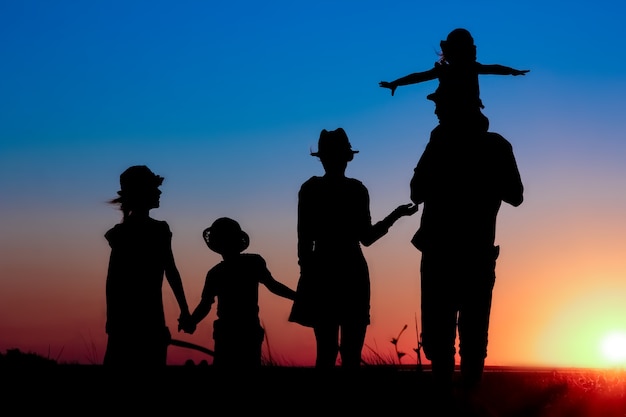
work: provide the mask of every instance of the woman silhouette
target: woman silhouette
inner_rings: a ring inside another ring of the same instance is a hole
[[[409,204],[399,206],[383,220],[373,225],[371,221],[369,193],[367,189],[359,180],[346,177],[345,172],[348,163],[358,151],[352,150],[347,136],[342,127],[332,131],[322,130],[319,138],[318,151],[310,154],[319,157],[326,173],[322,176],[313,176],[302,185],[298,197],[298,256],[300,268],[300,276],[292,309],[289,320],[313,328],[316,340],[316,368],[333,368],[339,353],[342,368],[359,368],[367,327],[370,322],[370,285],[368,265],[362,252],[361,245],[369,246],[386,234],[391,226],[401,217],[414,214],[417,210],[417,205]]]

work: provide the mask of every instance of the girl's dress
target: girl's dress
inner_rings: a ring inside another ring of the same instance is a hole
[[[148,218],[137,219],[130,217],[122,223],[116,225],[104,235],[111,248],[106,285],[106,329],[108,340],[104,361],[104,365],[165,365],[170,337],[170,332],[166,326],[162,296],[162,287],[166,264],[171,256],[171,242],[172,234],[167,222]]]

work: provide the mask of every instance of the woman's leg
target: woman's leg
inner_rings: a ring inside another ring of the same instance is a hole
[[[342,368],[348,368],[352,369],[359,368],[361,364],[361,356],[366,334],[367,324],[349,324],[341,326],[341,340],[340,347]]]
[[[316,368],[334,368],[339,350],[339,326],[335,324],[331,324],[327,325],[319,325],[313,328],[316,340],[316,347],[317,351],[316,360]]]

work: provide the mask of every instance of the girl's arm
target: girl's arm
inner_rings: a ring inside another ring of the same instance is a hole
[[[515,75],[513,76],[521,75],[525,75],[530,70],[518,70],[510,67],[497,64],[478,64],[478,74],[503,75]]]
[[[379,84],[380,87],[387,88],[391,89],[391,95],[393,96],[397,87],[402,86],[419,83],[436,79],[438,76],[437,72],[436,67],[426,71],[413,73],[403,77],[397,79],[391,82],[381,81]]]
[[[165,276],[171,288],[178,303],[181,313],[181,318],[188,317],[190,313],[183,287],[181,276],[175,262],[171,244],[171,231],[168,241],[168,246],[166,251],[165,268]]]

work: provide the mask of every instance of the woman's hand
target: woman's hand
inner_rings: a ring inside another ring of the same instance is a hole
[[[409,203],[409,204],[400,205],[394,210],[393,214],[398,218],[405,216],[409,216],[415,214],[418,210],[419,206],[416,204]]]

